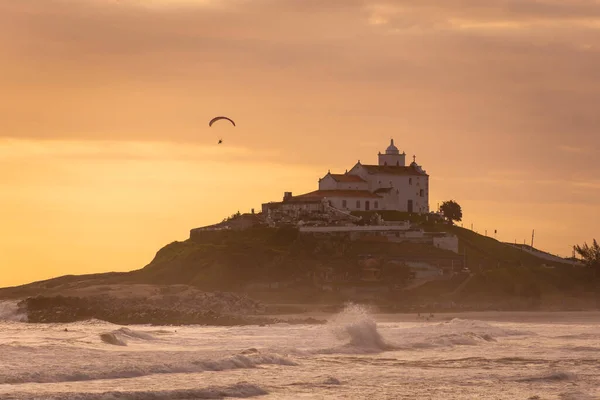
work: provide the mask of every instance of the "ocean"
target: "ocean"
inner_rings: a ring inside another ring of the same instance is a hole
[[[557,323],[550,317],[513,322],[456,318],[445,318],[440,314],[427,319],[395,320],[394,315],[379,316],[358,305],[350,305],[339,314],[330,316],[326,325],[297,325],[277,324],[265,326],[219,327],[189,326],[120,326],[97,320],[65,324],[30,324],[23,322],[12,303],[0,303],[0,399],[152,399],[209,399],[232,398],[294,399],[600,399],[600,322],[596,313],[585,319],[578,313],[564,314]]]

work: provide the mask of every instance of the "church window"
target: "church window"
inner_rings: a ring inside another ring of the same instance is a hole
[[[374,208],[377,209],[378,209],[378,208],[379,204],[378,206],[378,201],[374,201]]]
[[[360,209],[360,203],[361,205],[360,200],[357,200],[356,204],[356,208]]]
[[[347,208],[347,202],[346,200],[342,200],[342,206],[343,208]]]
[[[396,164],[396,166],[399,166],[399,161],[397,161]]]
[[[424,197],[424,191],[422,188],[420,191],[420,197]]]
[[[409,178],[409,185],[412,185],[412,178]]]

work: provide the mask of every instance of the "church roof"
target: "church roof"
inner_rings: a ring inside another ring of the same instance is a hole
[[[390,144],[386,150],[386,154],[399,154],[399,150],[398,149],[394,144],[394,140],[392,139],[391,138]]]
[[[400,175],[414,175],[427,176],[427,174],[418,170],[413,166],[407,166],[373,165],[366,165],[362,164],[369,174],[377,174]]]
[[[293,198],[286,200],[291,202],[300,201],[304,201],[310,199],[322,199],[328,197],[336,197],[359,198],[380,198],[382,197],[367,190],[318,190],[312,192],[292,197]]]
[[[340,182],[367,182],[359,176],[358,175],[344,174],[329,174],[335,181]]]

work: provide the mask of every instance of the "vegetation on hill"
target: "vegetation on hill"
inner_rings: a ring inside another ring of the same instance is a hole
[[[452,225],[455,221],[460,222],[462,219],[462,211],[461,207],[457,202],[453,200],[448,200],[450,201],[445,201],[441,204],[440,209],[441,213],[447,220]]]
[[[600,268],[600,246],[596,240],[597,239],[593,239],[591,246],[586,243],[582,245],[578,245],[574,246],[574,250],[583,260],[586,265],[594,270],[596,277],[598,277]]]
[[[323,302],[340,302],[352,299],[337,292],[324,292],[314,285],[314,279],[321,279],[326,272],[335,276],[345,276],[343,285],[392,285],[406,280],[406,273],[400,265],[376,264],[383,268],[382,281],[374,283],[362,282],[360,278],[365,259],[373,260],[389,257],[428,258],[462,257],[471,273],[460,273],[449,279],[432,282],[404,291],[393,291],[379,297],[392,304],[409,304],[439,302],[451,302],[467,304],[496,303],[512,299],[521,306],[536,307],[552,296],[565,298],[586,296],[592,292],[591,269],[544,261],[531,254],[491,238],[460,227],[423,219],[420,226],[428,232],[448,232],[459,236],[459,255],[422,243],[395,243],[378,240],[352,241],[345,237],[300,235],[295,227],[268,228],[258,227],[240,231],[230,230],[197,232],[192,239],[171,243],[159,250],[152,261],[144,268],[127,273],[98,274],[78,277],[68,276],[11,289],[0,290],[0,297],[40,294],[45,290],[103,284],[143,284],[166,285],[183,284],[210,291],[249,291],[248,284],[267,285],[274,283],[285,283],[284,287],[268,290],[271,301],[294,303]]]

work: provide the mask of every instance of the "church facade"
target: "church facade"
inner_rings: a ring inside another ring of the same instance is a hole
[[[414,213],[429,213],[429,176],[423,168],[416,163],[416,156],[407,167],[405,160],[406,154],[400,152],[391,138],[391,142],[384,153],[378,153],[378,164],[363,164],[359,161],[349,170],[342,174],[334,174],[329,172],[323,177],[319,179],[319,187],[316,191],[293,197],[289,191],[284,197],[282,204],[290,206],[306,207],[310,204],[325,201],[332,207],[345,211],[364,211],[393,210]]]

